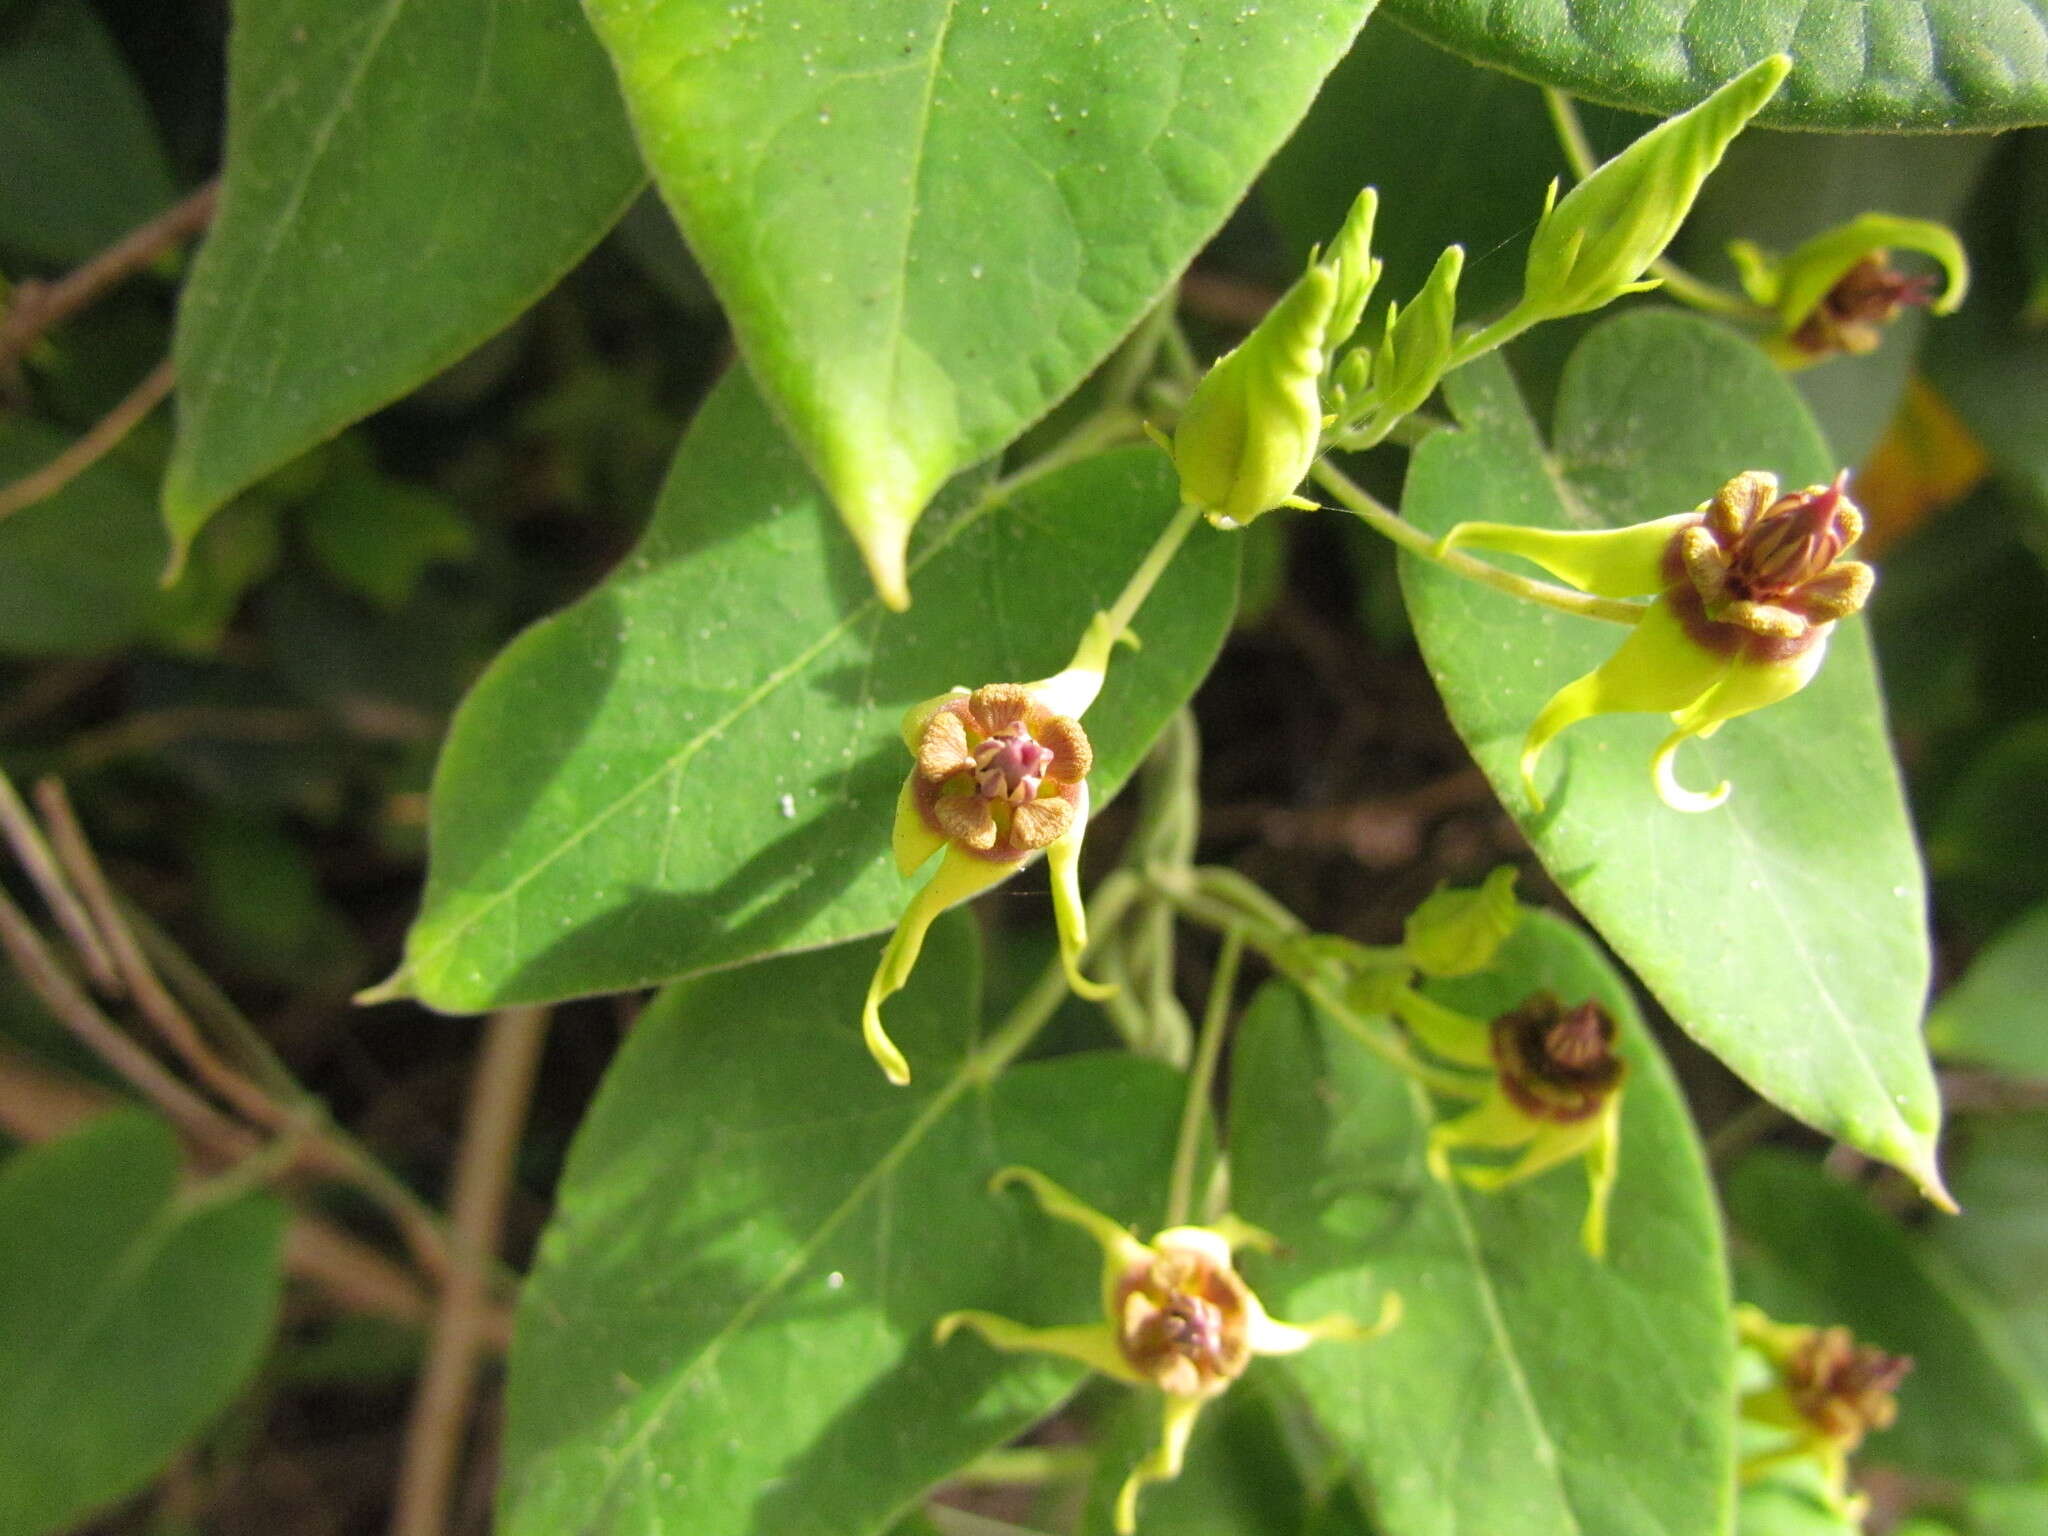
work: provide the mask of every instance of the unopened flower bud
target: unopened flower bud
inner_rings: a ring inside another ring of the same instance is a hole
[[[1779,53],[1760,61],[1690,110],[1655,127],[1594,172],[1561,199],[1547,205],[1527,258],[1524,293],[1514,315],[1526,324],[1597,309],[1619,297],[1656,286],[1641,279],[1677,233],[1708,174],[1716,167],[1730,142],[1775,93],[1791,69],[1791,58]]]
[[[1427,400],[1453,356],[1456,292],[1464,257],[1462,246],[1447,246],[1420,290],[1405,309],[1389,304],[1385,338],[1374,359],[1374,411],[1377,418],[1391,421],[1410,414]]]
[[[1214,521],[1238,527],[1279,506],[1313,507],[1294,493],[1313,465],[1323,426],[1320,381],[1325,359],[1323,339],[1339,298],[1340,278],[1330,267],[1311,266],[1238,347],[1217,361],[1190,396],[1172,440],[1171,451],[1179,475],[1183,502],[1202,508]]]
[[[1441,885],[1410,914],[1404,925],[1403,945],[1410,962],[1427,976],[1444,978],[1468,975],[1488,967],[1519,924],[1521,912],[1514,893],[1516,871],[1509,865],[1494,869],[1478,889],[1454,889]]]

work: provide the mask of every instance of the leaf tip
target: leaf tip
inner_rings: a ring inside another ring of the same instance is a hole
[[[351,1000],[355,1005],[367,1007],[389,1002],[415,999],[417,995],[413,985],[410,966],[403,964],[383,981],[354,993]]]

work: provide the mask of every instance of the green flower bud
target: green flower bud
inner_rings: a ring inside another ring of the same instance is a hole
[[[1678,231],[1705,180],[1735,136],[1775,93],[1792,67],[1789,57],[1778,53],[1752,66],[1694,108],[1655,127],[1557,201],[1555,183],[1533,240],[1526,265],[1524,294],[1513,316],[1524,325],[1596,309],[1622,296],[1657,286],[1640,280]]]
[[[1452,356],[1456,293],[1464,257],[1462,247],[1453,244],[1443,252],[1421,289],[1405,309],[1389,304],[1385,339],[1374,360],[1375,414],[1381,420],[1394,421],[1420,407],[1434,390]]]
[[[1293,493],[1313,465],[1324,421],[1319,385],[1324,362],[1323,341],[1342,288],[1338,273],[1327,265],[1311,266],[1240,346],[1217,361],[1189,399],[1170,446],[1185,502],[1202,508],[1215,522],[1237,527],[1278,506],[1314,507]]]
[[[1314,263],[1334,270],[1338,285],[1337,296],[1324,330],[1321,347],[1327,364],[1357,329],[1384,265],[1370,256],[1370,249],[1377,209],[1377,190],[1369,187],[1360,192],[1331,246]]]
[[[1333,371],[1329,388],[1331,412],[1341,419],[1348,417],[1364,402],[1371,380],[1372,354],[1370,349],[1362,345],[1351,348],[1337,363]]]
[[[1454,889],[1441,885],[1409,915],[1404,926],[1404,948],[1412,965],[1429,977],[1446,978],[1468,975],[1488,967],[1519,924],[1521,911],[1514,894],[1516,872],[1512,866],[1502,866],[1492,870],[1478,889]]]
[[[1765,345],[1782,367],[1799,369],[1837,353],[1864,354],[1880,345],[1883,328],[1905,307],[1929,303],[1935,314],[1949,315],[1961,304],[1968,287],[1968,261],[1957,235],[1941,223],[1870,213],[1816,236],[1780,260],[1747,241],[1732,242],[1729,248],[1746,291],[1755,302],[1777,314],[1780,329]],[[1890,254],[1894,248],[1920,252],[1936,260],[1946,283],[1936,298],[1931,278],[1905,276],[1891,265]]]

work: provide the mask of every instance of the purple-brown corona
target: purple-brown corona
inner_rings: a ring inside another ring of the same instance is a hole
[[[1789,1463],[1807,1463],[1818,1472],[1823,1493],[1836,1512],[1860,1520],[1864,1501],[1849,1496],[1847,1460],[1869,1433],[1890,1427],[1897,1415],[1896,1394],[1914,1361],[1856,1340],[1847,1328],[1777,1324],[1753,1307],[1737,1308],[1738,1338],[1762,1377],[1742,1393],[1739,1411],[1744,1422],[1760,1432],[1761,1445],[1744,1459],[1740,1470],[1744,1482],[1753,1482]]]
[[[911,792],[919,815],[934,834],[982,858],[1011,862],[1052,844],[1074,826],[1082,787],[1094,759],[1088,737],[1077,720],[1055,713],[1021,684],[994,684],[935,703],[918,736]]]

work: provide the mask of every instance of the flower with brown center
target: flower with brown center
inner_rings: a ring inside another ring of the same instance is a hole
[[[1616,1051],[1617,1028],[1611,1014],[1594,999],[1567,1008],[1553,992],[1540,991],[1488,1022],[1459,1012],[1409,987],[1394,993],[1388,1005],[1416,1041],[1438,1060],[1490,1076],[1463,1088],[1445,1073],[1428,1071],[1429,1086],[1479,1100],[1470,1110],[1432,1126],[1426,1159],[1434,1176],[1489,1192],[1537,1176],[1577,1156],[1585,1160],[1590,1199],[1580,1237],[1593,1258],[1605,1256],[1607,1208],[1618,1169],[1621,1098],[1629,1066]]]
[[[1769,1439],[1744,1459],[1740,1469],[1743,1481],[1749,1484],[1788,1464],[1805,1463],[1819,1473],[1823,1495],[1831,1508],[1850,1519],[1860,1519],[1863,1501],[1847,1495],[1847,1460],[1868,1433],[1888,1428],[1898,1415],[1895,1395],[1914,1361],[1857,1341],[1847,1328],[1777,1324],[1751,1306],[1737,1308],[1738,1336],[1754,1383],[1743,1391],[1740,1403],[1741,1420]]]
[[[1298,1327],[1272,1318],[1233,1267],[1234,1248],[1272,1248],[1271,1236],[1229,1215],[1208,1226],[1179,1226],[1162,1231],[1148,1244],[1035,1170],[1010,1166],[993,1176],[991,1190],[1022,1182],[1047,1215],[1080,1227],[1094,1238],[1103,1252],[1102,1318],[1092,1324],[1033,1328],[981,1310],[948,1313],[934,1327],[940,1344],[964,1326],[1001,1351],[1040,1351],[1079,1361],[1120,1381],[1157,1388],[1165,1397],[1160,1445],[1129,1475],[1117,1498],[1114,1528],[1123,1536],[1135,1531],[1137,1495],[1146,1483],[1177,1477],[1197,1415],[1204,1404],[1227,1389],[1257,1355],[1294,1354],[1319,1339],[1369,1339],[1395,1326],[1401,1313],[1398,1296],[1387,1294],[1378,1321],[1368,1329],[1341,1315]]]
[[[1938,223],[1870,212],[1816,236],[1780,260],[1749,241],[1736,241],[1729,248],[1746,293],[1775,320],[1776,330],[1764,343],[1766,351],[1785,369],[1799,369],[1839,354],[1864,355],[1881,345],[1884,329],[1906,308],[1926,305],[1937,315],[1951,314],[1965,298],[1969,277],[1966,254],[1955,232]],[[1943,276],[1905,274],[1892,261],[1893,250],[1913,251],[1935,260]]]
[[[918,735],[912,792],[917,810],[933,833],[982,858],[1013,861],[1052,844],[1075,825],[1082,784],[1093,762],[1092,746],[1078,720],[1056,713],[1021,684],[993,684],[936,702]]]
[[[1659,795],[1675,809],[1704,812],[1726,800],[1727,782],[1706,793],[1687,790],[1676,780],[1674,756],[1686,739],[1711,736],[1726,721],[1798,693],[1819,670],[1833,625],[1863,607],[1875,581],[1870,566],[1844,557],[1863,532],[1863,516],[1846,494],[1846,470],[1832,482],[1781,495],[1775,475],[1747,470],[1693,511],[1612,530],[1568,531],[1480,522],[1457,524],[1437,548],[1478,547],[1522,556],[1580,589],[1606,597],[1655,596],[1618,650],[1595,670],[1561,688],[1538,713],[1524,740],[1519,767],[1532,809],[1544,809],[1534,772],[1549,742],[1570,725],[1603,712],[1668,712],[1675,727],[1652,756],[1652,775]]]

